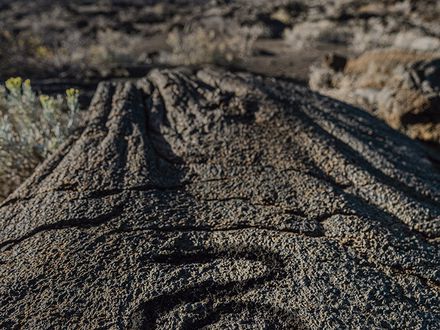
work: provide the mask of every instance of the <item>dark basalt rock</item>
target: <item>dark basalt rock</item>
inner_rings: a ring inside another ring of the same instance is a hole
[[[182,70],[156,71],[137,83],[100,84],[91,106],[89,121],[81,135],[73,138],[0,207],[0,327],[33,329],[66,328],[224,329],[229,328],[273,329],[310,328],[387,328],[434,329],[440,323],[440,251],[438,247],[440,228],[440,175],[419,144],[394,131],[365,112],[322,96],[289,82],[209,69],[194,72]]]

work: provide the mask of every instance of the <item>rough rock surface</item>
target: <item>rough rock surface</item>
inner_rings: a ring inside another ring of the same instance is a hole
[[[341,69],[334,67],[334,63],[323,63],[312,68],[309,84],[312,89],[321,93],[365,108],[387,122],[390,126],[403,132],[414,139],[440,144],[440,52],[414,52],[389,49],[367,52],[358,57],[348,59]]]
[[[0,207],[0,327],[37,329],[66,328],[224,329],[229,328],[269,329],[296,328],[387,328],[434,329],[440,323],[440,251],[438,247],[440,230],[440,175],[433,160],[428,158],[419,144],[394,131],[365,112],[311,92],[290,82],[209,69],[198,71],[153,71],[147,78],[136,83],[100,84],[92,103],[89,121],[83,132],[68,143]]]

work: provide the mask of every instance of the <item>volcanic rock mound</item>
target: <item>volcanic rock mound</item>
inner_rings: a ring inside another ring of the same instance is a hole
[[[0,328],[125,328],[192,329],[205,327],[212,329],[237,328],[267,329],[298,328],[434,328],[440,323],[440,252],[438,248],[440,229],[440,175],[433,159],[429,159],[419,144],[394,131],[365,112],[311,92],[290,82],[210,69],[153,71],[147,78],[134,83],[100,84],[92,103],[88,123],[80,136],[74,137],[0,207]]]

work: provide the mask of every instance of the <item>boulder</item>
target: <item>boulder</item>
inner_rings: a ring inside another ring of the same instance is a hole
[[[437,161],[428,155],[420,144],[393,130],[364,111],[315,93],[292,82],[207,68],[200,70],[179,69],[152,71],[147,78],[135,82],[101,83],[91,104],[87,125],[79,135],[73,137],[0,207],[0,328],[33,329],[83,328],[148,329],[244,328],[255,329],[330,328],[391,328],[434,329],[440,323],[440,251],[438,247],[440,231],[440,175]]]
[[[415,139],[440,145],[440,53],[424,52],[409,52],[392,49],[367,52],[358,57],[348,59],[345,64],[341,56],[339,68],[335,63],[334,55],[327,56],[321,65],[315,65],[311,71],[309,83],[312,89],[324,94],[365,108],[385,121],[392,127],[399,130]]]

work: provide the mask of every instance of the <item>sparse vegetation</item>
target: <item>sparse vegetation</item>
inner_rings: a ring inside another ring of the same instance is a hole
[[[15,35],[7,31],[0,31],[0,72],[7,74],[15,74],[14,68],[20,67],[20,72],[26,74],[36,72],[40,75],[56,75],[73,76],[80,72],[100,75],[105,77],[111,75],[112,70],[118,70],[119,76],[128,74],[119,68],[148,63],[148,42],[143,35],[130,34],[110,29],[98,30],[93,39],[84,40],[78,31],[72,31],[62,40],[45,40],[39,33],[23,33]]]
[[[44,160],[64,142],[78,125],[79,91],[75,89],[67,89],[65,97],[59,95],[55,96],[43,95],[37,96],[32,89],[30,81],[18,77],[7,80],[4,86],[0,84],[0,200],[4,199],[11,192],[32,173],[36,166]]]
[[[210,21],[204,24],[198,23],[188,24],[182,29],[175,29],[169,33],[167,42],[172,49],[171,53],[163,54],[162,61],[167,63],[191,65],[195,64],[212,63],[221,65],[235,63],[239,63],[252,54],[253,46],[255,42],[263,31],[257,27],[241,26],[234,21],[230,21],[222,19],[217,21]]]
[[[77,32],[70,34],[66,40],[62,42],[60,46],[54,50],[54,61],[58,68],[76,68],[82,71],[89,69],[98,72],[103,76],[109,76],[114,68],[144,64],[148,62],[147,41],[143,35],[129,34],[109,29],[96,32],[95,39],[84,42],[82,39],[81,34]]]
[[[353,34],[350,28],[344,26],[340,27],[337,23],[329,20],[322,20],[315,22],[303,22],[296,25],[293,28],[284,30],[284,38],[285,42],[295,49],[299,50],[305,48],[315,48],[317,43],[337,44],[346,44],[350,43],[353,37]]]

